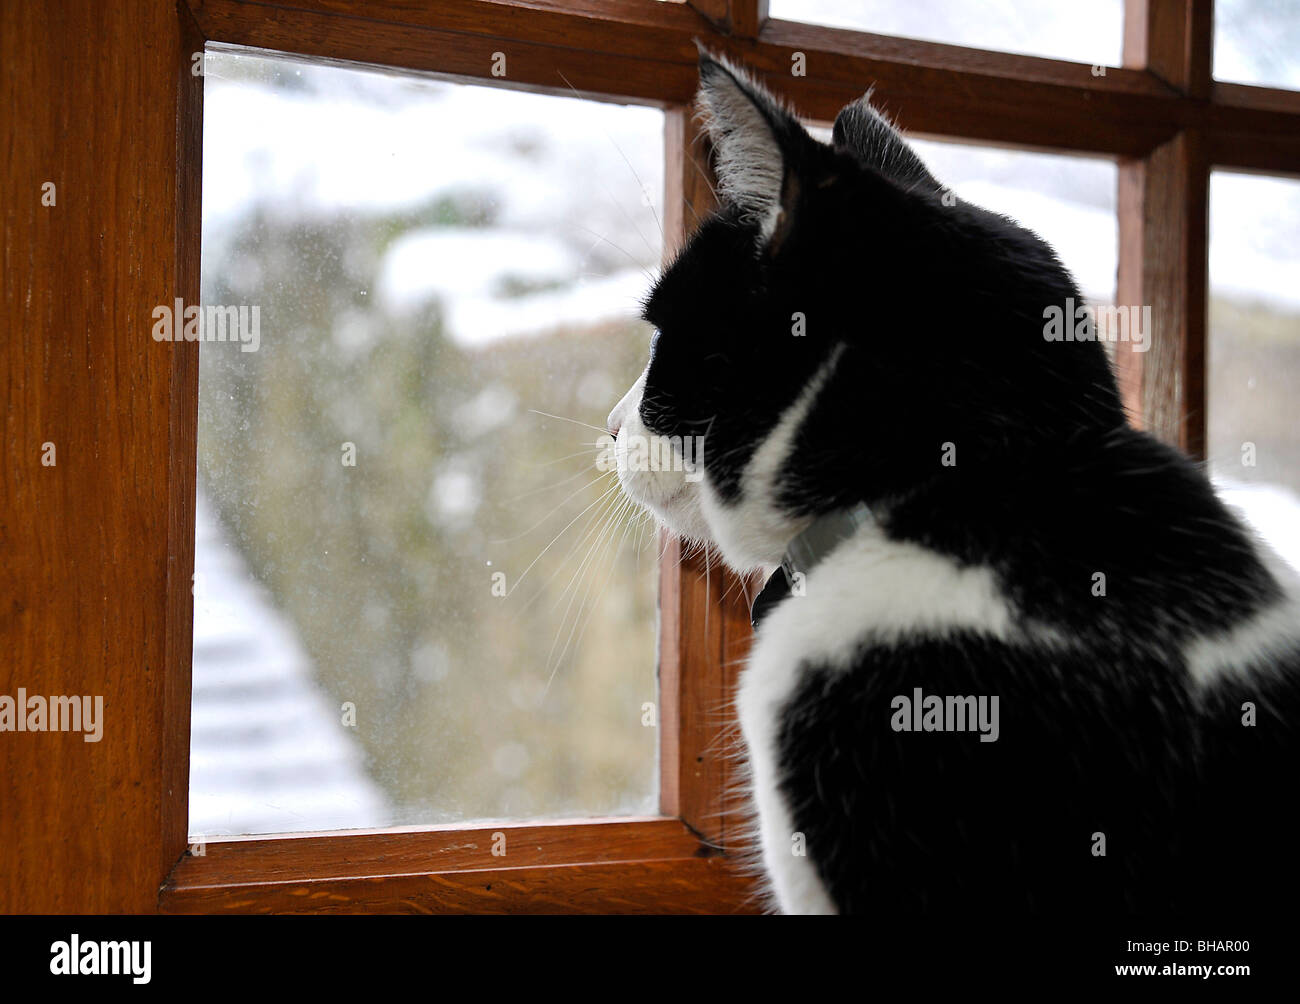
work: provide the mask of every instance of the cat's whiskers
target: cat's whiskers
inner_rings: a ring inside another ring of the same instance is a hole
[[[583,559],[574,570],[560,595],[550,609],[554,611],[570,592],[574,584],[590,560],[595,549],[600,543],[608,526],[624,500],[625,496],[616,496],[608,501],[597,514],[586,534],[565,559],[561,566],[567,565],[574,551],[591,539],[591,544],[585,553]],[[570,607],[566,607],[565,614],[566,618],[572,602],[570,599]]]
[[[591,450],[602,445],[597,442],[593,442],[589,443],[584,441],[579,444],[587,448],[558,458],[536,464],[527,464],[523,465],[537,469],[551,466],[582,456],[590,456]]]
[[[617,533],[619,523],[623,522],[623,533],[613,551],[613,558],[610,562],[604,578],[596,592],[596,599],[587,607],[587,598],[595,581],[594,577],[589,578],[587,589],[579,603],[573,626],[565,643],[558,656],[546,688],[548,688],[572,642],[575,652],[579,649],[587,628],[595,614],[599,599],[603,595],[616,566],[618,553],[626,536],[629,523],[623,518],[632,502],[625,496],[609,523],[612,528],[606,535],[606,540],[593,567],[597,567],[604,557]],[[582,626],[575,641],[574,632],[581,618]],[[581,617],[584,606],[588,609],[585,618]]]
[[[549,511],[541,519],[526,530],[512,537],[492,541],[489,543],[498,544],[512,542],[528,535],[546,523],[566,503],[575,496],[609,476],[614,471],[607,471],[601,473],[589,483],[574,490]]]
[[[650,284],[655,283],[655,277],[638,259],[625,249],[608,238],[584,226],[576,225],[577,229],[597,238],[597,243],[603,242],[628,257],[641,271]]]
[[[527,491],[503,501],[502,505],[508,505],[525,498],[556,489],[590,473],[595,467],[594,463],[559,482]],[[588,482],[583,488],[587,488],[596,483],[610,472],[602,472],[598,477]]]
[[[624,496],[619,499],[610,515],[606,517],[595,540],[571,578],[564,593],[568,593],[576,579],[589,564],[594,568],[602,560],[613,537],[611,527],[616,529],[618,521],[625,511],[630,500]],[[561,624],[547,657],[546,666],[552,666],[543,696],[548,692],[572,640],[595,579],[589,577],[564,646],[556,657],[555,649],[577,596],[576,588],[572,593],[561,619]]]
[[[602,505],[588,517],[583,526],[583,530],[569,549],[562,560],[557,563],[555,568],[537,588],[533,595],[519,608],[520,614],[528,609],[546,593],[546,587],[562,572],[567,568],[575,553],[598,532],[602,521],[617,502],[617,497],[607,497]],[[563,599],[565,595],[562,591],[560,598],[552,607],[552,611]]]
[[[540,416],[556,420],[568,422],[593,430],[603,435],[608,435],[608,430],[604,428],[574,419],[535,409],[530,408],[529,411]]]
[[[642,535],[647,523],[653,523],[653,514],[620,492],[616,469],[604,471],[565,496],[544,518],[511,540],[535,531],[572,499],[612,476],[613,482],[606,487],[559,531],[527,566],[505,595],[514,595],[547,553],[580,522],[584,528],[576,535],[565,556],[517,611],[521,614],[549,592],[547,587],[567,568],[571,575],[550,608],[552,615],[563,606],[558,627],[544,665],[550,670],[543,700],[566,657],[578,650],[618,564],[618,557],[633,530]],[[573,424],[601,433],[603,439],[584,445],[607,450],[606,430],[585,421],[536,409],[528,409],[542,417]],[[510,501],[561,488],[591,471],[585,464],[583,469],[557,483],[525,492]],[[546,463],[557,463],[590,453],[588,449]],[[573,565],[574,555],[581,551],[583,558]],[[640,568],[640,547],[635,557]]]
[[[522,583],[530,571],[560,538],[581,516],[604,500],[610,495],[619,490],[620,485],[616,482],[608,488],[593,502],[588,505],[563,528],[530,563],[508,592],[507,596],[511,595]]]

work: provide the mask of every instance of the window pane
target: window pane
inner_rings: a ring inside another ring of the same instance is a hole
[[[1214,76],[1221,80],[1288,88],[1300,88],[1300,5],[1293,0],[1215,0]]]
[[[989,49],[1038,55],[1095,65],[1120,65],[1122,49],[1122,0],[1095,0],[1086,4],[1064,0],[992,0],[976,4],[960,0],[914,0],[905,4],[892,0],[770,0],[770,17]]]
[[[217,341],[206,322],[201,345],[191,815],[195,835],[653,812],[657,798],[656,729],[641,724],[655,693],[656,553],[651,527],[619,508],[614,476],[597,472],[595,438],[607,412],[642,365],[649,333],[636,315],[661,251],[662,111],[211,50],[206,57],[202,295],[206,305],[251,307],[238,340]]]
[[[1300,289],[1295,282],[1300,266],[1297,236],[1300,232],[1300,182],[1215,171],[1210,187],[1210,307],[1207,370],[1208,457],[1211,471],[1229,502],[1240,507],[1248,519],[1290,564],[1300,568],[1300,432],[1295,419],[1296,400],[1300,400]]]

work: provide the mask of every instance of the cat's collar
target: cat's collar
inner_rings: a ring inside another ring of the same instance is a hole
[[[751,623],[755,627],[776,603],[789,596],[802,596],[807,574],[841,543],[851,537],[863,526],[874,521],[870,510],[863,502],[818,516],[807,528],[790,542],[783,556],[780,568],[774,572],[756,598],[751,609]]]

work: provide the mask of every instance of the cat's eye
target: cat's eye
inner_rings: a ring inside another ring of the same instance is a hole
[[[656,328],[653,332],[650,339],[648,349],[648,357],[653,360],[660,340],[661,334],[660,329]]]

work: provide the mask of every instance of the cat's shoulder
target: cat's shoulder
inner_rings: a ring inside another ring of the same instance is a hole
[[[846,667],[863,645],[892,643],[907,637],[942,635],[949,632],[972,632],[1009,641],[1016,632],[1016,612],[991,567],[968,564],[916,542],[892,539],[875,524],[864,526],[807,573],[798,592],[777,605],[756,631],[751,666],[778,666],[799,662]]]

